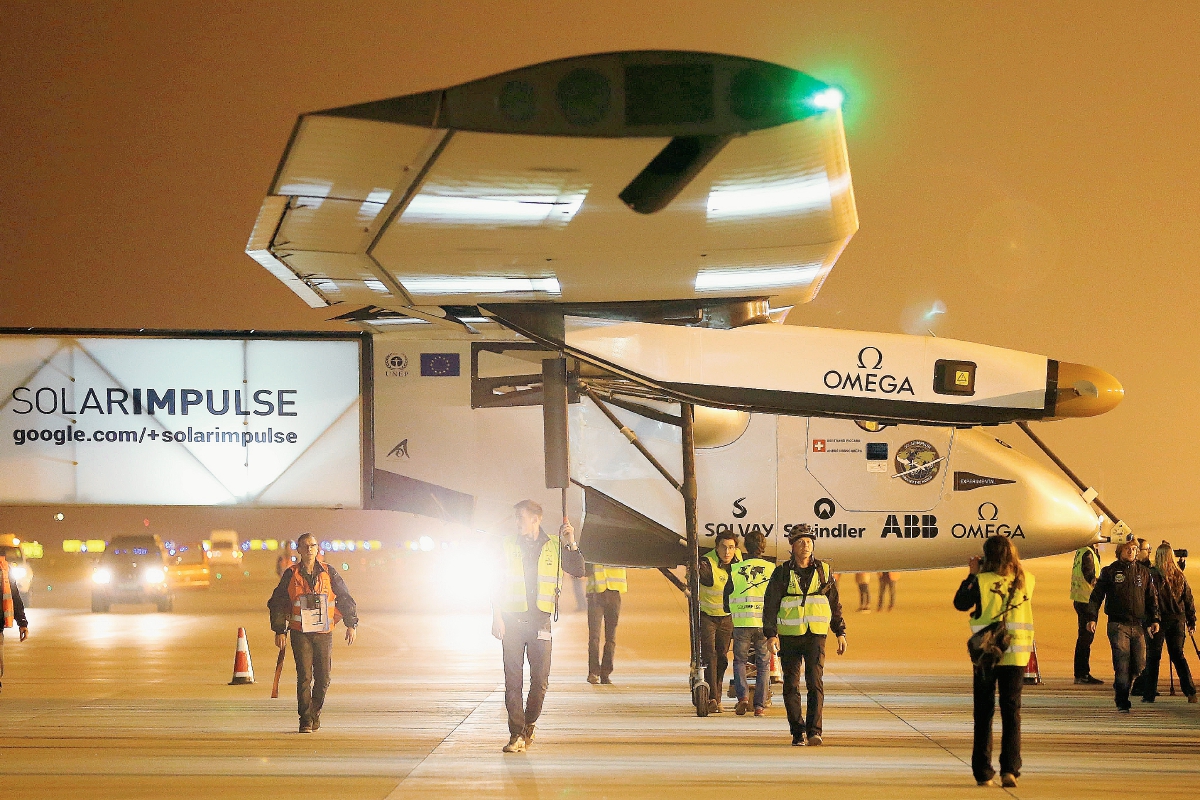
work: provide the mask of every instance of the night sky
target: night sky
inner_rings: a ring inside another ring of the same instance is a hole
[[[407,3],[136,3],[121,11],[90,3],[0,3],[0,326],[208,329],[338,329],[330,310],[311,310],[242,251],[297,114],[431,89],[554,58],[619,49],[704,49],[772,61],[802,70],[845,89],[848,145],[861,226],[815,303],[792,312],[792,323],[872,330],[923,332],[1025,350],[1105,368],[1125,383],[1126,402],[1104,418],[1039,424],[1035,429],[1146,538],[1200,546],[1193,524],[1200,485],[1197,348],[1200,181],[1200,16],[1184,3],[646,3]],[[1015,443],[1021,433],[1005,428],[1000,436]],[[0,512],[0,528],[19,513]]]

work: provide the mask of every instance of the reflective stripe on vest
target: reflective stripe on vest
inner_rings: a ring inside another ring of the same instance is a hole
[[[1088,552],[1093,556],[1094,574],[1098,575],[1100,570],[1099,559],[1091,547],[1084,547],[1076,551],[1071,575],[1070,596],[1072,601],[1083,603],[1089,602],[1093,586],[1086,581],[1083,574],[1083,559]]]
[[[501,611],[513,613],[527,612],[528,606],[521,546],[513,534],[503,539],[505,558],[504,594],[499,604]],[[552,534],[543,545],[538,560],[536,607],[545,613],[553,613],[559,585],[560,563],[559,538]]]
[[[735,565],[731,571],[732,586],[729,601],[729,605],[734,627],[761,628],[765,591],[775,566],[772,562],[759,558],[750,558]]]
[[[342,614],[336,609],[336,596],[332,588],[328,565],[322,564],[324,568],[316,575],[317,585],[312,587],[303,576],[299,565],[291,566],[292,574],[288,587],[289,596],[292,602],[292,611],[289,621],[289,628],[296,631],[302,631],[301,605],[300,597],[305,594],[325,594],[331,614],[333,627],[342,619]]]
[[[711,616],[726,616],[724,601],[724,591],[726,583],[729,579],[729,574],[720,565],[719,559],[714,548],[702,557],[709,561],[713,580],[713,586],[699,585],[701,613]],[[738,563],[740,557],[736,552],[732,563]]]
[[[6,560],[0,555],[0,583],[2,583],[2,614],[3,620],[1,625],[5,628],[9,628],[13,627],[14,621],[14,606],[11,591],[11,587],[9,570],[9,566]]]
[[[1024,586],[1015,593],[1012,608],[1006,615],[1004,609],[1011,586],[1010,578],[990,572],[982,572],[978,576],[981,599],[981,616],[977,619],[969,618],[970,630],[974,633],[1003,618],[1011,636],[1010,645],[999,661],[999,665],[1027,666],[1034,643],[1034,627],[1031,600],[1035,585],[1034,576],[1026,570]]]
[[[780,636],[798,636],[809,632],[820,635],[828,633],[831,616],[831,607],[827,597],[821,592],[823,585],[828,584],[830,575],[828,565],[822,562],[818,562],[819,569],[814,571],[807,591],[803,590],[797,577],[796,567],[792,567],[787,590],[782,599],[777,617],[777,631]]]
[[[625,568],[594,564],[587,578],[586,593],[598,594],[609,590],[623,593],[627,592],[627,574]]]

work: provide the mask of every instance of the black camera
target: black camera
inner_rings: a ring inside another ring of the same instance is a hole
[[[1174,549],[1173,553],[1177,560],[1180,570],[1184,570],[1186,567],[1186,559],[1188,555],[1188,549]]]

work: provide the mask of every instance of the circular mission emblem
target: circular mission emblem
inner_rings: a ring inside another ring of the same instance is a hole
[[[938,452],[932,444],[923,440],[913,440],[904,444],[897,450],[894,461],[894,465],[898,476],[911,485],[922,485],[931,481],[938,473],[940,469],[940,457]]]
[[[406,369],[408,365],[408,360],[406,355],[401,353],[391,353],[386,356],[385,361],[386,367],[391,370],[402,371]]]

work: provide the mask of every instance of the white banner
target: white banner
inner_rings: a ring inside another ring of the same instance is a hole
[[[348,339],[216,339],[0,335],[0,504],[74,503],[79,504],[225,505],[359,508],[362,504],[360,341]]]

